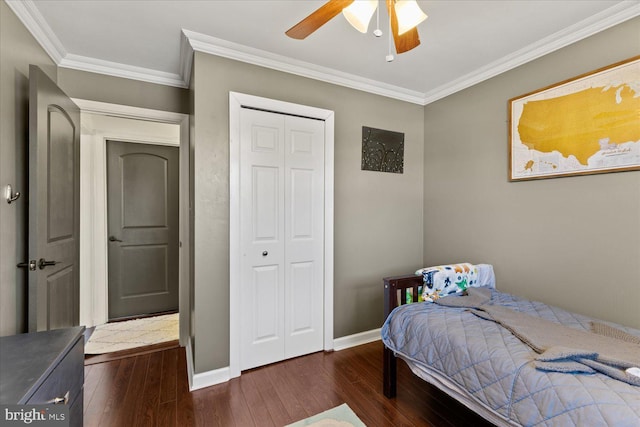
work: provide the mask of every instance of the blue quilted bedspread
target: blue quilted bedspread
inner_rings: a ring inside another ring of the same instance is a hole
[[[535,369],[532,362],[537,354],[532,349],[495,322],[479,318],[463,308],[446,307],[426,302],[405,305],[394,310],[389,316],[382,329],[382,338],[385,345],[401,357],[447,377],[469,393],[475,401],[492,409],[507,421],[526,426],[595,426],[640,427],[640,388],[600,374],[580,374],[545,372]],[[589,331],[591,318],[573,313],[538,302],[530,301],[492,290],[492,303],[563,324],[577,329]],[[640,330],[610,324],[624,331],[640,337]]]

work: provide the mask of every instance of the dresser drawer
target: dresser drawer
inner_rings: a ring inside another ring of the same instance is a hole
[[[40,404],[53,403],[54,399],[67,397],[68,401],[64,402],[69,405],[73,404],[80,394],[83,388],[84,376],[84,344],[82,335],[71,348],[69,352],[63,357],[57,366],[55,366],[51,372],[29,399],[27,403],[32,404]]]

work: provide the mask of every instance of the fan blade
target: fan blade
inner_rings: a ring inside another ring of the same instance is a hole
[[[394,38],[394,43],[396,47],[396,52],[399,54],[407,52],[411,50],[420,45],[420,41],[418,32],[416,27],[402,34]]]
[[[404,53],[420,45],[419,35],[416,27],[415,27],[401,35],[398,35],[398,22],[395,7],[395,0],[387,0],[387,7],[390,19],[392,32],[395,46],[397,54]]]
[[[350,5],[355,0],[330,0],[301,21],[285,32],[286,35],[295,39],[304,39],[341,12],[346,7]]]

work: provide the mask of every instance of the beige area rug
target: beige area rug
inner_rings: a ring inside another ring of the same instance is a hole
[[[321,413],[289,425],[285,427],[366,427],[366,426],[349,407],[345,402],[344,404]]]
[[[165,315],[118,322],[116,322],[97,326],[85,346],[85,354],[101,354],[108,353],[170,341],[177,340],[179,336],[178,327],[178,313]]]

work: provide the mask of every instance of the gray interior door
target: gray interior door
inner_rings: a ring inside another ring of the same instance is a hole
[[[168,311],[178,310],[178,262],[179,156],[179,147],[174,147],[114,141],[107,141],[107,152],[108,254],[108,269],[109,319],[114,319]]]
[[[79,182],[80,110],[41,69],[32,65],[29,70],[30,94],[29,121],[29,258],[35,269],[30,269],[28,276],[28,328],[30,332],[74,326],[79,324]]]

